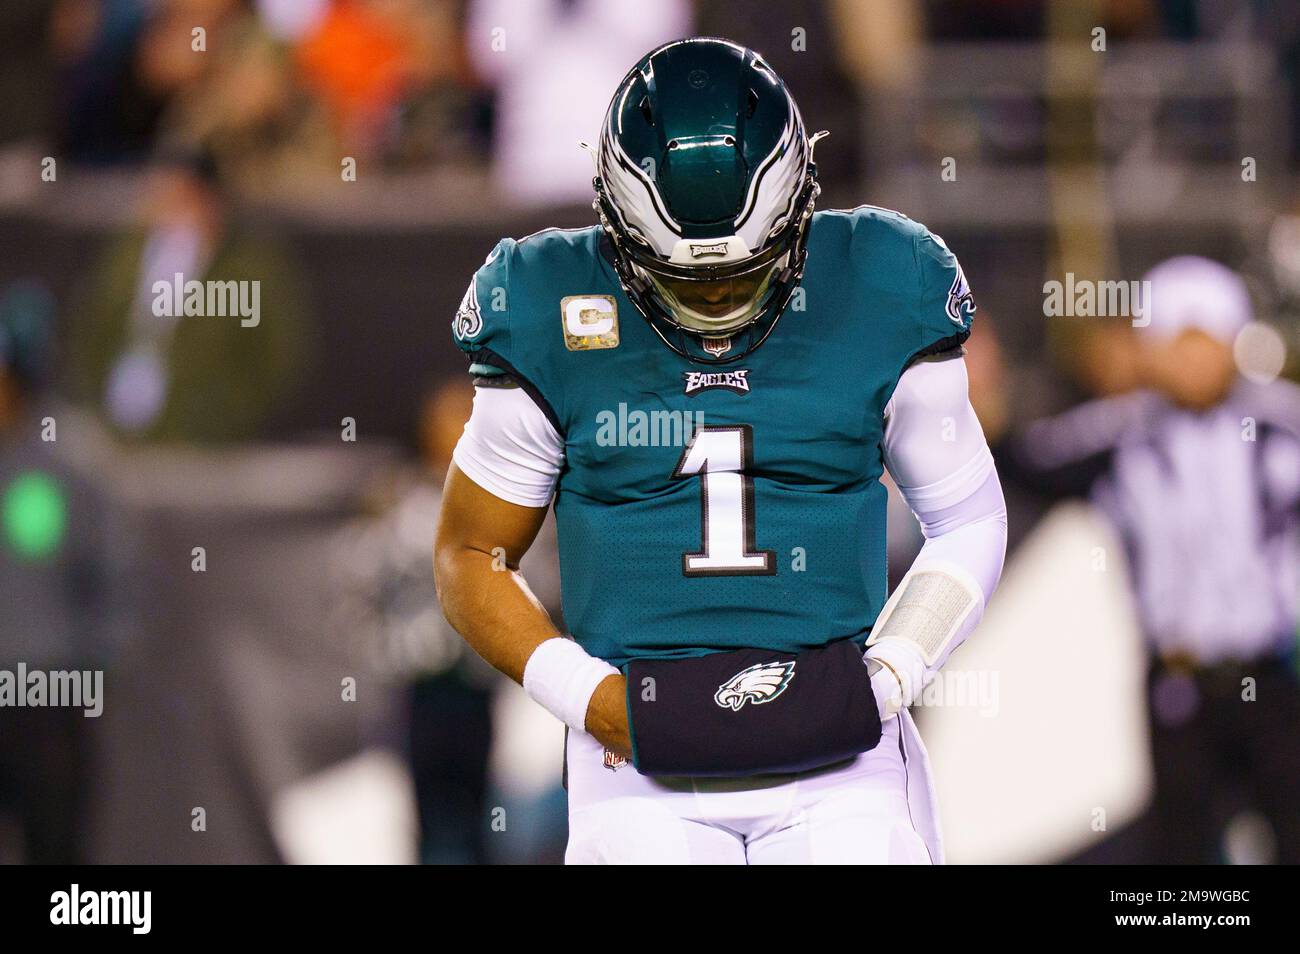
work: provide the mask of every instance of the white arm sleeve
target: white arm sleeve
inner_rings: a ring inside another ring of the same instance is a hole
[[[898,705],[910,705],[951,654],[977,625],[1001,575],[1007,537],[1005,504],[990,451],[969,400],[964,360],[918,361],[902,375],[886,411],[884,453],[886,466],[920,523],[927,542],[881,613],[869,639],[867,656],[888,665],[902,686]]]
[[[564,441],[546,416],[524,390],[519,388],[477,387],[471,416],[453,453],[453,459],[459,469],[483,489],[508,502],[528,507],[545,507],[550,504],[565,457]]]

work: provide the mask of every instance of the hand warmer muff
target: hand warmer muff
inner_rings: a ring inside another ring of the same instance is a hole
[[[629,719],[635,768],[644,775],[737,777],[803,771],[836,763],[873,748],[881,738],[881,725],[867,667],[854,640],[849,639],[797,654],[747,648],[686,659],[639,659],[626,665]]]

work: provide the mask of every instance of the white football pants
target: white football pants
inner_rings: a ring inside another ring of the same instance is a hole
[[[569,731],[566,752],[569,804],[568,864],[928,864],[933,859],[914,822],[908,799],[909,773],[918,771],[900,743],[899,719],[888,719],[878,747],[839,766],[804,773],[746,779],[652,778],[640,775],[630,763],[607,768],[603,747],[591,735]]]

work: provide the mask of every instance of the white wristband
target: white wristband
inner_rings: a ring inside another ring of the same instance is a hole
[[[573,640],[561,637],[554,637],[539,644],[527,662],[523,676],[523,688],[530,697],[570,727],[578,731],[585,731],[585,719],[591,698],[599,684],[610,675],[617,675],[619,670],[602,660],[590,656]]]

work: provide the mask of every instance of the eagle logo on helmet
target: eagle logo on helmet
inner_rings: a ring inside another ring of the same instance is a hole
[[[719,687],[715,695],[715,701],[720,707],[738,711],[748,702],[759,705],[772,701],[781,695],[791,682],[795,673],[795,661],[756,664],[739,672]]]

